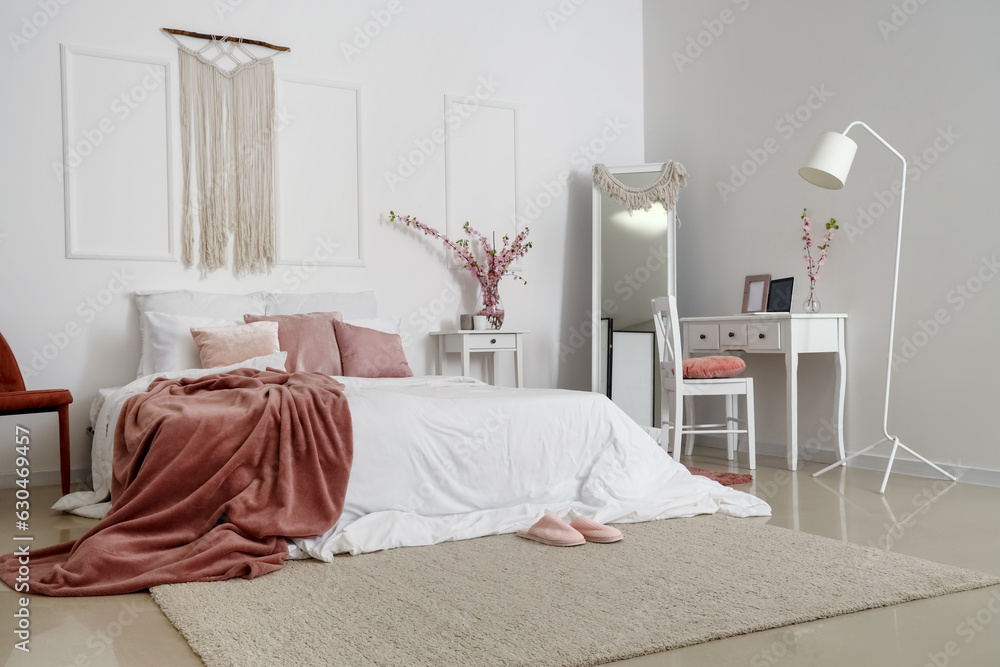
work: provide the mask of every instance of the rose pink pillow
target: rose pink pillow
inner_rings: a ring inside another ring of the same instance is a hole
[[[720,355],[690,358],[683,361],[683,369],[684,379],[730,378],[739,376],[746,368],[745,360],[736,356]]]
[[[340,351],[332,323],[343,319],[340,312],[314,312],[301,314],[264,316],[245,313],[244,320],[248,323],[267,321],[278,323],[278,337],[280,349],[287,352],[286,369],[291,372],[298,371],[321,373],[327,375],[343,375]]]
[[[334,320],[333,325],[339,346],[343,370],[343,375],[354,377],[412,377],[413,373],[407,362],[402,346],[400,335],[381,332],[376,330],[348,324]]]
[[[233,364],[255,357],[280,353],[278,334],[279,326],[277,322],[258,322],[251,324],[197,328],[192,328],[191,333],[198,348],[203,368],[211,368]]]

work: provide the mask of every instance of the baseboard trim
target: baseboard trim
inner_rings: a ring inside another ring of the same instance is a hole
[[[939,466],[956,477],[960,482],[1000,488],[1000,471],[934,462]],[[894,462],[892,474],[904,474],[919,477],[935,479],[942,477],[928,465],[916,459],[907,458],[905,453],[898,453]],[[892,447],[887,443],[883,446],[886,456],[867,454],[856,457],[849,462],[847,467],[855,467],[871,470],[884,471],[888,462],[888,454]],[[764,442],[757,440],[756,447],[758,456],[771,456],[784,459],[787,455],[787,449],[784,443]],[[834,463],[838,458],[834,451],[825,449],[810,453],[807,457],[800,454],[799,460],[825,464]],[[718,435],[701,435],[695,445],[725,450],[726,446],[724,436]]]

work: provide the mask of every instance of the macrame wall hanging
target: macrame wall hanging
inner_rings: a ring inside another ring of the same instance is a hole
[[[165,28],[164,33],[178,44],[183,192],[182,238],[184,263],[187,268],[197,264],[203,276],[228,265],[228,247],[232,240],[232,271],[237,277],[270,271],[275,262],[275,228],[273,130],[275,99],[272,57],[256,57],[245,45],[252,44],[283,52],[291,49],[254,40],[217,36]],[[181,35],[209,40],[203,48],[195,50],[184,45],[175,35]]]
[[[593,168],[593,180],[603,193],[618,201],[629,211],[640,209],[649,210],[656,201],[660,201],[668,212],[675,208],[680,189],[686,185],[687,173],[683,165],[674,161],[669,161],[664,164],[662,172],[655,182],[648,186],[640,188],[629,186],[618,180],[603,163],[596,163]]]

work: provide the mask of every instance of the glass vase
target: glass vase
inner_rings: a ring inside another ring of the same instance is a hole
[[[819,313],[821,309],[821,305],[816,296],[816,283],[815,279],[810,279],[809,291],[806,299],[803,304],[803,311],[806,313]]]
[[[486,316],[491,328],[496,329],[500,329],[504,319],[504,309],[502,301],[499,294],[498,283],[481,284],[480,294],[477,303],[475,314],[477,315]]]

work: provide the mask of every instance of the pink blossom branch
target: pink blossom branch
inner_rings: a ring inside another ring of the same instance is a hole
[[[839,227],[833,217],[825,226],[826,232],[820,245],[815,246],[811,236],[811,221],[806,215],[805,207],[800,217],[803,221],[803,258],[806,263],[807,273],[811,281],[817,281],[820,267],[826,263],[828,250],[836,232]],[[818,257],[814,258],[811,251],[814,246],[819,252]]]
[[[436,229],[429,226],[412,217],[405,215],[397,216],[394,212],[390,211],[390,221],[394,221],[399,220],[422,231],[425,235],[429,235],[443,241],[445,245],[453,250],[465,264],[465,268],[469,269],[475,276],[481,269],[469,250],[458,242],[454,242]]]
[[[510,264],[525,255],[528,249],[532,246],[531,242],[525,242],[530,229],[526,228],[519,233],[511,244],[508,234],[503,236],[503,249],[497,250],[486,236],[466,222],[463,228],[466,233],[478,242],[484,256],[483,265],[473,256],[469,240],[453,241],[437,230],[408,215],[398,215],[390,210],[390,221],[398,220],[444,242],[446,246],[454,251],[464,263],[464,267],[480,282],[484,289],[484,294],[496,295],[496,285],[509,270]],[[510,273],[516,279],[527,283],[520,275]]]

